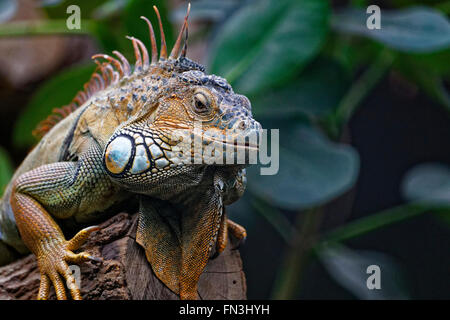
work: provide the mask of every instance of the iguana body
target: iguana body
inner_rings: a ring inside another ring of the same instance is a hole
[[[66,280],[73,299],[81,299],[80,292],[67,265],[94,259],[86,253],[73,253],[97,227],[85,228],[67,242],[56,221],[71,221],[75,224],[83,225],[99,218],[103,212],[114,204],[136,194],[141,196],[140,214],[136,239],[143,247],[155,273],[168,287],[183,299],[196,299],[198,280],[215,245],[218,253],[225,248],[228,230],[240,237],[246,236],[243,228],[226,219],[224,205],[234,202],[242,195],[245,187],[245,173],[243,164],[217,165],[200,153],[201,163],[184,163],[175,147],[186,146],[193,157],[200,155],[191,148],[192,143],[180,138],[179,131],[187,132],[192,138],[203,138],[202,149],[216,143],[227,145],[226,137],[247,136],[261,131],[260,125],[252,118],[248,99],[235,93],[223,78],[203,74],[203,67],[185,58],[187,38],[180,54],[182,36],[187,29],[187,15],[171,55],[167,57],[164,37],[158,12],[155,8],[160,24],[162,44],[158,59],[153,28],[148,20],[152,45],[152,58],[139,40],[131,38],[136,54],[136,62],[133,73],[125,58],[117,51],[118,60],[102,54],[94,56],[99,66],[84,91],[79,93],[72,104],[64,109],[67,116],[51,128],[57,118],[55,114],[41,124],[40,131],[48,131],[17,170],[2,199],[0,214],[0,248],[12,247],[23,253],[27,248],[36,255],[41,274],[41,283],[38,298],[46,299],[52,283],[59,299],[66,299],[62,278]],[[258,149],[255,145],[234,143],[233,149]],[[201,123],[201,131],[196,131],[194,123]]]

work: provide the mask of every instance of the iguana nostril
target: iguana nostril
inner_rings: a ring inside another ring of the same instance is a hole
[[[247,126],[245,121],[241,121],[238,126],[239,129],[241,130],[245,130]]]
[[[110,172],[114,174],[119,174],[123,172],[129,161],[131,157],[133,145],[130,139],[124,136],[119,136],[112,141],[108,146],[105,153],[105,159],[106,169]]]

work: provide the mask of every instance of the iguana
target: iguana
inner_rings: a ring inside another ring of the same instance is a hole
[[[240,239],[246,236],[245,228],[227,219],[224,206],[236,201],[244,192],[246,181],[244,164],[222,164],[213,162],[201,151],[213,144],[243,151],[258,150],[258,144],[228,139],[259,134],[262,130],[260,124],[252,118],[251,105],[247,97],[235,93],[226,80],[218,76],[205,74],[204,67],[186,57],[189,7],[172,51],[168,56],[159,10],[154,6],[161,34],[159,58],[153,27],[147,18],[141,17],[148,25],[151,44],[151,57],[141,40],[130,37],[136,59],[134,69],[121,53],[113,51],[116,58],[103,54],[92,56],[98,66],[91,78],[68,106],[56,109],[34,132],[42,137],[17,170],[5,191],[0,208],[0,255],[6,256],[12,250],[24,253],[27,249],[35,254],[41,275],[38,299],[47,299],[51,284],[55,287],[57,299],[66,299],[65,282],[74,300],[82,298],[68,265],[98,259],[85,252],[74,253],[98,227],[92,226],[83,229],[67,241],[60,226],[64,221],[80,226],[99,219],[108,208],[137,194],[141,198],[136,240],[145,250],[147,258],[158,278],[182,299],[198,299],[197,282],[213,251],[220,253],[226,246],[228,231]],[[189,148],[190,157],[200,157],[201,163],[181,161],[175,147],[182,145]],[[193,142],[183,141],[183,136],[174,134],[183,129],[194,139],[202,138],[200,153],[192,148]],[[201,128],[196,128],[195,123],[201,123]]]

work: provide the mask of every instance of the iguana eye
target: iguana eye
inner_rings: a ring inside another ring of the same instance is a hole
[[[194,94],[193,101],[193,107],[195,112],[201,115],[208,114],[210,111],[211,104],[209,99],[205,93],[201,92],[198,92]]]

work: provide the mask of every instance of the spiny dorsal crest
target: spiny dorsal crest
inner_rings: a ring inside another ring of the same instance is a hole
[[[133,72],[127,59],[119,51],[113,51],[113,53],[118,59],[105,54],[97,54],[92,57],[97,65],[97,67],[90,79],[84,86],[83,90],[78,92],[74,99],[67,105],[60,108],[56,108],[52,110],[52,114],[46,119],[41,122],[33,132],[34,137],[41,138],[57,124],[57,123],[84,104],[92,95],[117,83],[124,78],[140,74],[146,72],[151,66],[158,65],[163,67],[169,66],[175,70],[181,72],[192,70],[204,71],[204,67],[186,58],[188,39],[188,18],[190,10],[190,2],[183,23],[173,48],[169,56],[167,56],[167,48],[165,36],[159,11],[155,5],[153,7],[157,16],[160,31],[161,43],[159,59],[154,30],[150,20],[143,16],[140,17],[147,23],[149,29],[151,45],[151,59],[144,44],[139,39],[127,36],[131,41],[133,46],[136,60]],[[183,34],[185,34],[183,47],[181,47],[183,39]]]

